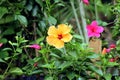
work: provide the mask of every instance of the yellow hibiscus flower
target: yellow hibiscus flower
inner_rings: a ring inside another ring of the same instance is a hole
[[[48,44],[56,47],[56,48],[60,48],[64,47],[64,42],[68,42],[72,39],[72,35],[69,33],[71,29],[72,28],[65,24],[60,24],[60,26],[59,24],[57,28],[54,26],[50,26],[48,30],[48,36],[46,38]]]

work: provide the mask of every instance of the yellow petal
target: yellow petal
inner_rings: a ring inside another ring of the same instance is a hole
[[[61,40],[57,39],[56,42],[57,43],[53,45],[57,48],[63,48],[64,46],[64,42]]]
[[[50,26],[48,30],[48,35],[58,36],[57,35],[57,28],[56,30],[55,26]]]
[[[53,36],[47,36],[47,38],[46,39],[48,44],[51,45],[55,46],[56,48],[60,48],[64,47],[64,42],[61,40],[60,40],[57,38]]]
[[[61,24],[59,25],[58,26],[58,30],[63,34],[69,33],[71,29],[72,28],[65,24]]]
[[[64,37],[61,39],[61,40],[65,42],[69,42],[72,38],[72,35],[70,34],[66,34],[62,36]]]

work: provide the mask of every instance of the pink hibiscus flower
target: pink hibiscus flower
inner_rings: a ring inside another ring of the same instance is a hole
[[[100,32],[101,34],[104,30],[105,29],[101,26],[98,26],[98,25],[97,21],[91,21],[93,22],[89,25],[87,25],[88,37],[98,37],[96,38],[100,37]]]
[[[89,4],[89,1],[87,0],[83,0],[83,3],[87,5]]]
[[[28,47],[33,48],[38,50],[41,49],[41,48],[42,47],[37,44],[33,44]]]

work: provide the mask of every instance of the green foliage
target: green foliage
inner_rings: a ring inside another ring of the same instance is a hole
[[[106,72],[107,68],[110,67],[119,67],[119,59],[118,62],[109,62],[109,58],[111,58],[111,56],[101,56],[100,54],[96,54],[93,52],[91,50],[88,46],[89,45],[81,42],[84,40],[84,37],[78,34],[75,33],[78,32],[78,28],[76,28],[76,19],[73,17],[75,16],[70,2],[72,1],[75,8],[74,10],[78,16],[78,24],[82,25],[82,20],[80,14],[81,10],[78,9],[82,7],[78,5],[80,4],[80,3],[74,0],[20,0],[0,0],[0,43],[4,44],[0,47],[0,79],[3,80],[9,78],[9,76],[15,77],[23,75],[28,76],[26,75],[32,76],[30,75],[38,74],[44,76],[45,80],[78,80],[99,79],[95,76],[97,75],[102,79],[110,80],[113,75]],[[91,5],[87,5],[83,4],[86,13],[85,14],[84,18],[86,18],[88,24],[92,21],[90,20],[96,20],[96,18],[100,25],[105,26],[105,27],[109,25],[109,21],[113,20],[114,16],[112,15],[110,9],[116,17],[113,22],[115,23],[112,33],[114,38],[115,38],[120,34],[118,30],[119,30],[120,20],[120,1],[118,0],[113,6],[112,3],[114,1],[108,2],[110,1],[100,0],[89,0]],[[65,43],[65,47],[61,49],[57,49],[53,47],[48,45],[46,42],[47,30],[49,26],[58,24],[60,23],[64,23],[73,25],[73,29],[74,29],[71,33],[73,34],[73,38],[71,42],[67,43]],[[31,44],[36,44],[41,45],[41,49],[39,50],[31,48],[30,49]],[[116,53],[120,53],[120,41],[118,40],[117,42]],[[118,75],[117,72],[119,69],[115,68],[117,69],[113,73]],[[120,56],[119,54],[115,55],[112,54],[114,53],[109,53],[113,55],[114,56]],[[82,27],[81,31],[84,32],[83,29],[84,28],[86,27]],[[116,76],[116,80],[118,79],[119,80],[119,76]],[[93,61],[97,59],[101,58],[95,62]],[[111,6],[112,4],[112,8],[111,10]],[[80,0],[81,3],[82,0]]]
[[[120,34],[119,30],[120,30],[119,24],[120,26],[120,17],[119,19],[120,15],[120,4],[119,0],[117,0],[115,5],[112,6],[112,11],[113,13],[116,17],[115,21],[114,19],[115,24],[112,31],[113,38],[118,38],[116,37]]]

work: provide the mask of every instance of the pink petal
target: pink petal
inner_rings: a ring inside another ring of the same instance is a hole
[[[89,4],[89,1],[87,0],[83,0],[83,3],[87,5]]]
[[[97,21],[92,21],[91,26],[98,26],[98,25]]]
[[[108,53],[112,50],[109,48],[105,50],[107,51],[106,52]]]
[[[94,33],[90,32],[88,33],[88,37],[90,37],[94,36]]]
[[[96,30],[96,32],[101,33],[105,30],[104,29],[102,26],[98,26]]]
[[[100,37],[100,34],[98,33],[94,33],[94,36],[98,38]]]

